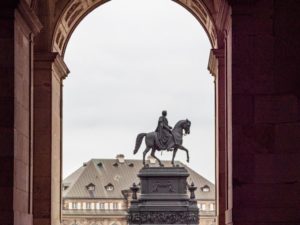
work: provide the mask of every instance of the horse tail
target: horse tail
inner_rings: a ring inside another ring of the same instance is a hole
[[[142,133],[138,134],[138,135],[136,139],[136,142],[134,152],[132,153],[136,154],[138,151],[138,150],[140,147],[143,139],[146,135],[146,133]]]

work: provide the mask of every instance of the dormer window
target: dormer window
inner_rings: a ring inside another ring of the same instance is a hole
[[[87,185],[86,188],[88,191],[95,191],[95,185],[92,183],[91,183]]]
[[[97,166],[101,168],[103,166],[102,162],[100,162],[96,165],[99,165]]]
[[[118,163],[116,161],[113,165],[114,167],[118,167]]]
[[[210,192],[210,187],[207,185],[203,185],[205,186],[201,187],[201,191],[204,192]]]
[[[113,191],[114,190],[114,186],[110,183],[106,185],[105,188],[107,191]]]
[[[131,163],[127,165],[130,167],[134,167],[134,165],[135,164]]]
[[[63,190],[66,190],[69,186],[68,185],[64,185],[63,188]]]

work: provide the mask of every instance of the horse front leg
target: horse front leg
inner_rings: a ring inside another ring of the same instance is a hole
[[[187,162],[189,162],[189,153],[188,149],[187,149],[183,146],[178,146],[178,148],[186,152],[187,158]]]
[[[174,165],[175,167],[174,160],[178,149],[176,146],[173,151],[172,162],[171,162],[174,168]]]
[[[145,157],[148,152],[149,152],[150,148],[150,147],[147,146],[143,153],[143,164],[145,167]]]
[[[155,154],[156,149],[154,148],[152,148],[151,155],[152,157],[156,159],[161,167],[163,167],[164,166],[159,159],[159,158],[156,157]]]

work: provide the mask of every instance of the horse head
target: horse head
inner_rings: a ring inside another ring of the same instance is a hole
[[[182,128],[184,129],[185,133],[186,134],[190,134],[190,129],[191,123],[187,118],[182,124]]]
[[[175,128],[184,130],[185,134],[190,134],[190,129],[191,123],[187,118],[186,120],[182,120],[178,121],[178,122],[175,126]]]

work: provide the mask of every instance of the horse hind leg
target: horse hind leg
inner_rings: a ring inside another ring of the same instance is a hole
[[[155,154],[156,149],[154,148],[152,148],[151,155],[152,157],[156,159],[161,167],[163,167],[164,166],[159,159],[159,158],[156,157]]]
[[[143,153],[143,164],[145,167],[145,157],[148,152],[149,152],[150,148],[150,147],[147,146]]]

